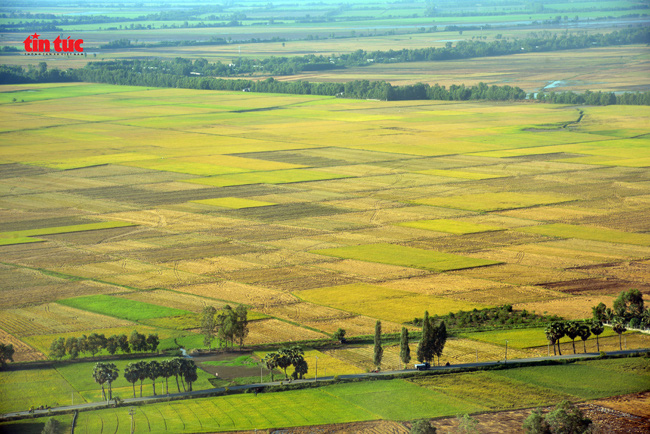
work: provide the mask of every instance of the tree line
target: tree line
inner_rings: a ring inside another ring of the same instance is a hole
[[[231,348],[237,343],[241,349],[249,332],[248,321],[248,311],[245,305],[239,305],[234,309],[229,305],[225,305],[219,312],[212,306],[205,306],[201,315],[201,332],[204,337],[204,345],[211,349],[213,340],[217,338],[221,346],[228,350],[229,344]]]
[[[0,65],[0,82],[7,84],[55,82],[72,82],[76,81],[124,85],[211,90],[242,91],[307,95],[337,96],[345,98],[372,99],[389,101],[410,100],[432,100],[455,101],[483,100],[492,101],[514,101],[527,99],[526,93],[519,87],[478,84],[473,86],[457,85],[445,86],[417,83],[412,85],[394,86],[384,81],[357,80],[345,83],[328,82],[316,83],[305,81],[278,81],[271,77],[264,80],[236,79],[225,79],[192,75],[193,67],[203,59],[194,61],[178,58],[174,60],[123,60],[103,62],[91,62],[81,69],[61,71],[57,69],[48,69],[46,62],[40,62],[37,67],[32,66],[26,70],[18,66]],[[594,92],[587,92],[583,95],[566,92],[557,95],[553,92],[527,96],[540,102],[601,105],[616,104],[627,104],[650,105],[650,92],[625,93],[621,94]]]
[[[192,391],[192,384],[198,379],[197,370],[198,368],[193,360],[185,358],[178,357],[159,362],[154,360],[150,361],[141,361],[129,363],[125,368],[124,373],[124,377],[126,381],[132,384],[133,390],[133,397],[136,398],[135,383],[140,381],[140,398],[143,394],[143,382],[148,379],[152,381],[153,395],[156,396],[156,391],[155,384],[157,379],[161,378],[165,378],[165,393],[169,394],[168,385],[168,381],[170,377],[175,377],[178,393],[181,392],[180,383],[183,387],[183,391]],[[112,400],[112,384],[119,376],[119,370],[114,363],[104,362],[98,362],[94,367],[92,375],[95,382],[101,386],[102,396],[103,400]],[[106,394],[105,383],[108,387],[108,395]]]
[[[134,330],[128,338],[126,334],[114,335],[107,338],[104,334],[91,333],[88,337],[85,334],[80,337],[70,337],[66,339],[61,337],[52,341],[50,348],[50,357],[56,359],[62,359],[67,354],[71,359],[75,359],[81,354],[90,353],[93,357],[102,350],[105,349],[109,354],[113,355],[120,351],[124,354],[135,352],[155,352],[159,345],[160,340],[157,334],[150,334],[147,336]]]

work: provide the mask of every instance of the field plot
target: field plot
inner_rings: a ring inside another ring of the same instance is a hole
[[[448,295],[448,298],[465,302],[478,303],[488,305],[500,305],[548,300],[566,297],[562,293],[542,288],[530,286],[526,286],[504,285],[504,286],[492,288],[475,290],[464,292],[458,292]]]
[[[79,309],[134,321],[146,319],[186,315],[191,312],[174,308],[162,306],[144,302],[106,295],[97,295],[60,300],[58,303]]]
[[[537,406],[553,404],[567,398],[567,395],[549,388],[535,385],[501,376],[491,372],[476,372],[458,375],[442,375],[434,377],[427,377],[408,380],[419,386],[482,406],[486,406],[491,409],[516,408]]]
[[[451,294],[468,292],[469,291],[484,290],[492,288],[500,288],[504,286],[503,284],[489,280],[477,279],[449,273],[443,273],[417,277],[391,280],[385,282],[380,285],[388,288],[422,294],[438,296],[447,296]]]
[[[608,306],[612,306],[615,298],[614,296],[602,295],[582,295],[548,300],[513,304],[514,309],[523,309],[540,314],[546,313],[550,315],[556,315],[566,319],[578,319],[589,318],[593,315],[591,308],[602,302]]]
[[[21,337],[33,335],[65,333],[70,332],[79,332],[90,329],[127,326],[134,323],[123,320],[54,303],[45,304],[17,309],[7,309],[0,311],[0,327],[13,335]],[[99,295],[89,297],[111,297]]]
[[[306,340],[322,339],[328,337],[321,333],[304,328],[299,327],[276,319],[266,319],[252,322],[249,326],[249,334],[246,340],[247,344],[252,345],[265,344],[275,342],[292,342]]]
[[[247,208],[264,206],[277,205],[274,203],[254,200],[241,198],[225,197],[226,198],[212,199],[198,200],[193,202],[207,205],[227,208],[236,209],[243,209]]]
[[[481,304],[464,302],[438,297],[430,296],[365,284],[352,284],[347,285],[307,290],[296,293],[297,296],[307,301],[333,307],[358,314],[400,323],[411,320],[416,317],[421,317],[426,309],[432,315],[443,315],[450,312],[487,307]],[[399,305],[399,309],[394,308]]]
[[[342,178],[348,177],[345,175],[339,175],[335,173],[315,170],[303,169],[289,169],[287,170],[280,170],[268,172],[250,172],[238,175],[227,175],[194,179],[186,181],[200,184],[221,187],[254,184],[282,184]]]
[[[469,270],[462,270],[454,273],[467,277],[482,279],[487,279],[517,285],[533,285],[548,282],[583,279],[588,276],[587,273],[576,270],[571,270],[553,269],[549,268],[541,269],[534,267],[508,263],[491,267],[486,267]]]
[[[10,344],[14,347],[15,352],[12,358],[14,362],[22,362],[26,361],[43,360],[47,357],[42,353],[36,350],[10,334],[1,329],[0,330],[0,342],[6,344]]]
[[[567,196],[537,193],[498,192],[496,193],[484,193],[460,195],[447,197],[439,197],[417,200],[416,203],[428,205],[455,208],[476,211],[492,211],[503,210],[558,203],[573,201],[575,199]]]
[[[575,238],[595,241],[608,242],[639,245],[644,246],[650,246],[650,235],[646,234],[633,233],[601,228],[572,225],[562,224],[557,223],[546,225],[536,226],[517,229],[520,231],[535,233],[548,236],[566,238]]]
[[[311,252],[329,256],[373,262],[425,269],[435,271],[443,271],[470,268],[498,264],[498,262],[471,258],[439,252],[389,244],[373,244],[329,249],[315,250]]]
[[[254,285],[250,285],[228,281],[219,281],[212,283],[184,286],[176,288],[177,291],[190,294],[194,294],[199,296],[222,301],[226,300],[228,301],[260,307],[279,305],[293,304],[297,301],[295,297],[285,292],[266,288]],[[206,300],[206,303],[212,304],[212,302]]]
[[[0,401],[0,414],[12,411],[28,410],[30,406],[50,405],[48,406],[70,405],[73,398],[76,404],[82,403],[83,399],[77,391],[52,367],[38,370],[21,370],[12,372],[0,371],[0,387],[3,397]]]
[[[441,219],[436,220],[425,220],[399,223],[400,226],[412,227],[414,228],[442,232],[446,232],[454,234],[464,234],[481,232],[503,230],[503,228],[491,226],[453,220]]]

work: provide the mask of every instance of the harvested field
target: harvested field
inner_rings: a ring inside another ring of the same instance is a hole
[[[462,235],[453,235],[429,239],[423,239],[411,242],[412,246],[428,249],[433,249],[444,252],[455,253],[475,252],[480,249],[494,249],[523,244],[543,242],[549,240],[541,235],[527,234],[507,230],[505,231],[496,231]]]
[[[514,303],[512,308],[524,310],[538,314],[556,315],[566,319],[579,319],[590,318],[592,315],[592,308],[602,302],[611,307],[615,298],[616,297],[603,295],[583,295],[551,300],[522,303]]]
[[[389,288],[416,293],[437,296],[446,296],[451,294],[495,288],[500,288],[504,285],[494,281],[463,276],[459,274],[444,273],[417,277],[387,281],[379,285]]]
[[[593,278],[570,281],[551,282],[540,285],[551,290],[563,292],[572,295],[604,295],[617,296],[623,291],[627,291],[632,288],[635,288],[647,295],[650,295],[650,284],[644,283],[638,281],[624,280],[614,277],[606,277],[602,278]]]
[[[270,268],[258,270],[246,270],[223,273],[221,276],[227,279],[249,284],[265,286],[274,289],[288,291],[292,291],[348,283],[354,279],[343,276],[338,273],[318,269],[305,266],[289,266],[278,268]]]
[[[571,201],[576,199],[568,196],[534,193],[501,192],[499,193],[490,193],[470,194],[446,197],[439,197],[427,199],[418,199],[416,203],[428,205],[455,208],[476,211],[489,211],[504,210],[518,208],[524,208],[532,206],[559,203]]]
[[[296,326],[290,324],[276,319],[267,319],[265,320],[255,321],[249,324],[249,334],[246,340],[246,344],[253,345],[265,344],[275,342],[292,342],[304,340],[309,340],[327,338],[324,334]]]
[[[215,306],[218,310],[223,304],[195,296],[174,291],[158,290],[153,291],[145,291],[132,292],[119,295],[119,297],[142,302],[154,304],[160,306],[189,311],[194,312],[200,312],[206,305]]]
[[[471,258],[429,250],[425,250],[397,245],[380,243],[376,244],[345,247],[332,249],[314,250],[315,253],[347,259],[351,259],[417,268],[435,271],[442,271],[462,269],[498,264],[494,261]]]
[[[38,360],[44,360],[47,358],[44,354],[21,341],[0,328],[0,341],[4,344],[11,344],[15,351],[13,358],[13,362],[26,362]]]
[[[467,302],[478,303],[488,305],[500,305],[522,303],[556,299],[557,298],[563,298],[565,295],[561,293],[537,287],[525,286],[516,286],[508,285],[506,286],[463,292],[459,292],[448,295],[446,297],[456,300]]]
[[[347,312],[331,308],[310,303],[300,302],[290,304],[274,305],[261,309],[262,312],[271,316],[283,319],[300,324],[304,324],[318,322],[322,321],[326,322],[334,320],[349,318],[351,315]]]
[[[549,269],[543,269],[515,264],[503,264],[490,267],[486,267],[469,270],[463,270],[452,273],[467,277],[492,280],[517,285],[534,285],[549,282],[576,279],[584,279],[589,274],[575,270]]]
[[[49,303],[41,305],[17,309],[6,309],[0,311],[0,328],[16,336],[21,337],[42,334],[48,334],[74,332],[80,332],[90,329],[116,327],[133,326],[132,322],[103,315],[84,311],[55,303]]]
[[[366,316],[357,315],[327,320],[322,320],[304,321],[303,324],[309,327],[317,329],[329,334],[332,334],[340,328],[346,329],[346,336],[355,336],[372,335],[374,332],[376,321],[377,320]],[[382,330],[386,333],[397,333],[401,331],[402,324],[386,321],[382,321]]]
[[[484,225],[445,219],[440,219],[436,220],[423,220],[399,223],[398,225],[433,231],[444,232],[455,234],[465,234],[502,230],[504,229],[500,227]]]
[[[35,286],[33,291],[25,291],[24,287],[19,283],[10,289],[5,289],[0,291],[0,305],[6,308],[19,307],[42,303],[53,302],[59,299],[77,296],[100,294],[110,294],[122,292],[124,289],[116,286],[90,281],[72,281],[61,279],[57,283]]]
[[[159,263],[180,260],[189,260],[228,255],[233,255],[264,250],[260,248],[232,242],[222,242],[220,243],[207,243],[203,244],[178,247],[169,247],[126,252],[126,255],[135,259],[155,263]]]
[[[376,281],[383,281],[389,279],[394,279],[407,278],[429,274],[426,270],[421,270],[393,265],[374,263],[348,259],[335,261],[327,261],[315,265],[316,267],[335,271],[347,276],[353,276],[358,279],[371,282]]]
[[[276,305],[280,306],[294,303],[298,300],[288,293],[262,287],[234,282],[228,281],[219,281],[211,283],[185,286],[176,288],[176,291],[210,298],[218,300],[228,301],[245,304],[260,308],[269,308]]]
[[[584,265],[592,265],[594,261],[570,257],[567,255],[558,256],[535,253],[518,250],[518,246],[512,246],[505,249],[498,249],[482,250],[477,252],[465,253],[469,256],[484,258],[505,263],[514,264],[536,268],[545,269],[563,269],[583,266]]]
[[[570,225],[557,223],[553,224],[519,228],[517,230],[526,232],[539,234],[553,237],[568,238],[575,238],[596,241],[650,246],[650,235],[641,233],[624,232],[619,230],[601,228],[590,226],[586,226]]]

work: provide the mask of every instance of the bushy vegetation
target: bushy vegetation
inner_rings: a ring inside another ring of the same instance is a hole
[[[88,336],[82,334],[79,338],[73,337],[66,338],[61,337],[52,341],[50,348],[50,357],[56,359],[61,359],[68,354],[72,360],[83,354],[90,354],[94,356],[102,350],[106,350],[109,354],[114,355],[119,351],[123,354],[134,352],[156,352],[160,341],[157,334],[150,334],[146,336],[134,330],[128,338],[126,334],[114,335],[107,338],[104,334],[93,333]]]
[[[470,311],[461,311],[441,316],[434,315],[433,318],[443,320],[452,329],[475,328],[491,328],[507,326],[537,326],[546,324],[550,322],[560,320],[559,317],[552,315],[548,316],[544,315],[542,316],[531,313],[525,310],[513,310],[512,305],[504,305],[499,307],[480,309],[474,309]],[[422,318],[415,318],[409,323],[418,326],[422,325]]]

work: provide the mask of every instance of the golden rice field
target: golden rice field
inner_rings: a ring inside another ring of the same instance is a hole
[[[603,300],[610,308],[617,291],[637,287],[649,295],[650,150],[647,107],[580,107],[584,115],[579,123],[577,107],[524,103],[349,100],[309,95],[299,96],[82,84],[0,85],[0,272],[0,327],[18,349],[17,358],[34,358],[34,348],[47,353],[52,336],[70,336],[95,330],[152,330],[168,338],[196,329],[196,321],[187,316],[157,318],[142,324],[61,306],[57,299],[105,294],[196,313],[206,305],[245,304],[255,317],[247,343],[257,344],[327,338],[340,327],[353,336],[371,334],[378,318],[387,332],[399,332],[404,322],[428,313],[439,314],[510,303],[519,309],[571,318],[590,317],[592,306]],[[451,360],[472,361],[471,343],[450,339],[445,356]],[[361,350],[340,359],[365,371],[370,356]],[[479,348],[479,358],[498,357],[498,348]],[[393,348],[387,349],[386,364],[397,363]]]

